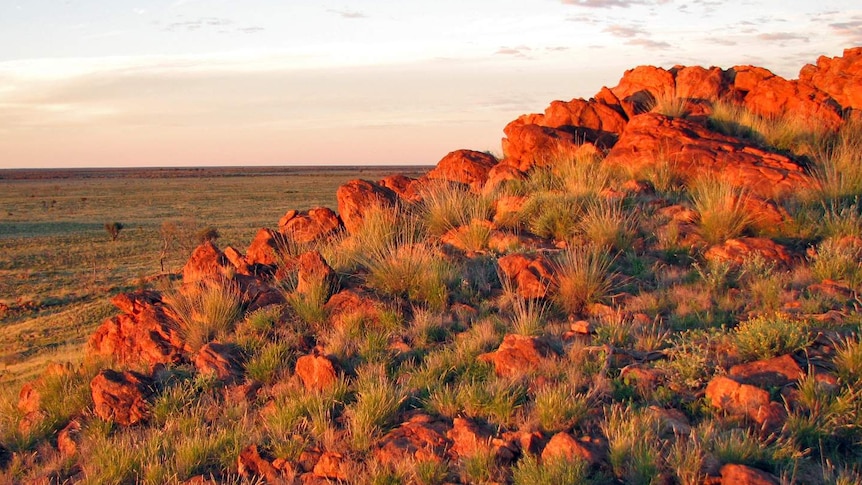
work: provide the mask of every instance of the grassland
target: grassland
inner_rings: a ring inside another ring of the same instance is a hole
[[[83,343],[96,326],[114,311],[108,296],[140,285],[144,279],[163,273],[179,271],[196,243],[195,234],[208,226],[218,229],[220,246],[233,245],[243,251],[259,227],[273,227],[285,212],[322,206],[335,207],[336,187],[353,178],[379,179],[396,171],[408,173],[425,170],[399,167],[267,168],[29,171],[0,171],[0,302],[9,308],[0,312],[0,384],[26,379],[41,371],[47,360],[77,360]],[[116,241],[112,241],[104,224],[117,221],[125,225]],[[171,242],[161,266],[166,237]]]

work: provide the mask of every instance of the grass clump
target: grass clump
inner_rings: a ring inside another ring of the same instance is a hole
[[[588,463],[581,459],[568,460],[560,458],[541,463],[535,455],[527,454],[521,458],[513,469],[513,484],[518,485],[554,485],[587,483],[589,468]]]
[[[746,200],[748,196],[744,190],[735,187],[728,182],[713,176],[706,176],[696,180],[690,190],[691,199],[695,209],[699,214],[698,224],[701,235],[705,241],[711,244],[720,244],[727,240],[743,235],[753,222],[746,207]]]
[[[756,317],[740,323],[736,328],[733,335],[740,357],[751,360],[766,359],[794,352],[803,348],[811,341],[806,323],[793,318],[786,314],[774,313]]]
[[[358,451],[365,451],[369,449],[375,437],[377,437],[391,425],[406,397],[404,390],[390,379],[382,365],[367,365],[358,369],[355,385],[356,391],[356,401],[347,407],[346,412],[351,442],[354,449]]]
[[[602,426],[609,443],[609,460],[615,476],[626,483],[648,485],[658,478],[660,471],[661,456],[658,437],[659,427],[659,422],[655,416],[647,412],[619,404],[615,404],[606,411],[606,419]]]
[[[419,217],[429,234],[437,236],[441,235],[453,228],[468,224],[474,219],[485,220],[490,216],[492,209],[491,200],[485,197],[472,192],[467,186],[445,182],[432,183],[421,192],[422,200],[418,208]]]
[[[539,424],[544,431],[550,433],[569,430],[574,427],[587,416],[592,404],[590,397],[587,393],[579,392],[576,387],[567,382],[556,384],[550,384],[541,388],[536,392],[534,402],[535,411]]]
[[[610,268],[613,259],[607,249],[590,246],[578,246],[563,251],[556,260],[555,271],[557,287],[553,298],[557,305],[568,314],[573,315],[580,313],[587,305],[601,301],[608,296],[614,287],[613,278]]]
[[[600,198],[598,201],[588,204],[579,224],[580,232],[587,241],[597,247],[621,250],[625,250],[630,246],[634,236],[635,218],[632,214],[627,214],[623,208],[622,200],[610,201]]]
[[[847,200],[862,196],[862,122],[849,120],[845,123],[831,142],[825,144],[813,157],[813,173],[819,184],[818,192],[822,199],[835,201]]]
[[[823,241],[819,244],[813,258],[811,269],[814,276],[821,280],[833,280],[846,282],[852,289],[862,285],[862,248],[853,243],[846,243],[837,239],[831,238]]]
[[[205,282],[167,294],[165,300],[177,316],[181,331],[187,344],[196,350],[211,341],[232,331],[236,323],[242,316],[242,302],[238,286],[232,282],[225,281],[221,282]]]

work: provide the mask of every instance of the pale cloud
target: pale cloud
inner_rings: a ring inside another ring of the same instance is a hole
[[[656,41],[651,39],[643,38],[639,38],[626,41],[625,44],[629,45],[636,46],[644,47],[650,49],[658,49],[662,50],[672,48],[671,44],[661,41]]]
[[[497,55],[504,55],[516,57],[521,58],[529,58],[529,54],[533,51],[529,46],[524,46],[508,47],[504,46],[499,49],[494,53]]]
[[[570,5],[601,9],[604,8],[613,8],[617,7],[624,8],[628,8],[632,6],[643,5],[649,6],[652,5],[660,5],[670,3],[670,0],[561,0],[563,4]]]
[[[758,35],[757,38],[761,40],[773,42],[798,41],[805,42],[809,42],[808,36],[801,34],[789,32],[774,32],[770,33],[763,33]]]
[[[631,38],[648,34],[645,30],[635,26],[627,26],[615,24],[607,27],[602,31],[607,32],[616,37],[627,38]]]
[[[358,11],[348,10],[341,10],[329,9],[328,12],[335,14],[345,19],[363,19],[368,17],[363,13]]]

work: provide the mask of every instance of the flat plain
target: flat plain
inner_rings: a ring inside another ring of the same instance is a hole
[[[115,311],[109,300],[113,294],[135,288],[156,275],[179,271],[197,242],[196,233],[211,226],[220,233],[219,244],[244,250],[259,227],[276,227],[280,217],[290,209],[303,210],[319,206],[336,207],[336,187],[354,178],[376,180],[396,172],[414,176],[425,172],[429,167],[256,167],[45,170],[0,170],[0,382],[7,383],[33,378],[49,360],[76,360],[82,355],[84,342],[100,322]],[[115,221],[124,225],[116,240],[112,240],[104,225]]]

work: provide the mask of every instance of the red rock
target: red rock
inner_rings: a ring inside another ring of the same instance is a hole
[[[161,294],[156,291],[146,290],[142,290],[128,293],[120,293],[112,297],[110,301],[116,307],[124,313],[129,314],[139,314],[146,309],[162,303]]]
[[[227,382],[234,382],[242,378],[244,371],[242,363],[241,349],[237,346],[233,344],[224,344],[217,342],[210,342],[203,346],[194,357],[194,364],[199,373],[206,375],[215,375],[219,380]]]
[[[555,280],[552,263],[541,255],[510,254],[499,258],[498,263],[502,273],[513,283],[518,294],[525,298],[542,298],[548,295],[555,284]]]
[[[689,421],[685,414],[676,409],[670,409],[662,408],[653,405],[648,408],[651,414],[655,416],[661,422],[662,435],[672,435],[677,436],[688,435],[692,429]]]
[[[236,269],[237,273],[245,275],[251,275],[253,272],[248,263],[244,255],[235,248],[231,246],[227,246],[224,250],[224,254],[227,259]]]
[[[397,196],[395,192],[387,188],[368,181],[356,179],[348,182],[337,189],[338,212],[343,223],[348,232],[354,233],[361,227],[365,212],[370,208],[374,207],[391,208],[397,203]]]
[[[323,390],[328,388],[335,384],[337,380],[337,374],[336,369],[332,361],[328,358],[322,355],[316,354],[302,356],[297,359],[295,369],[295,373],[301,380],[304,386],[308,390]]]
[[[494,364],[496,375],[503,377],[508,377],[526,374],[536,369],[544,358],[555,354],[546,341],[540,338],[513,334],[504,337],[503,341],[496,351],[480,355],[477,360]]]
[[[453,419],[453,428],[447,432],[447,437],[452,441],[451,452],[460,457],[466,457],[475,455],[478,452],[489,449],[493,433],[492,431],[484,428],[472,421],[464,418],[457,417]]]
[[[626,71],[616,87],[609,89],[620,102],[621,106],[628,118],[647,111],[651,108],[657,98],[669,98],[674,96],[675,88],[675,81],[672,73],[660,67],[648,66],[640,66]]]
[[[736,66],[731,70],[735,73],[734,88],[743,94],[743,106],[751,111],[765,117],[778,117],[790,115],[809,122],[814,126],[836,130],[843,122],[841,106],[827,94],[805,83],[787,80],[763,68],[747,66]]]
[[[268,461],[262,458],[258,450],[256,445],[250,445],[244,449],[240,453],[237,460],[237,470],[240,475],[247,478],[258,477],[262,477],[266,479],[267,483],[281,483],[281,478],[276,468]]]
[[[420,191],[421,182],[415,179],[398,174],[386,177],[378,182],[378,184],[391,190],[397,194],[402,199],[413,202],[421,200]]]
[[[521,196],[503,196],[494,200],[494,213],[493,222],[499,226],[505,225],[509,225],[509,222],[518,220],[518,215],[522,209],[524,204],[527,200],[527,197]]]
[[[603,147],[612,146],[624,128],[627,120],[619,106],[610,106],[604,103],[593,100],[574,99],[568,102],[560,101],[553,101],[545,111],[544,118],[537,124],[553,128],[559,128],[574,132],[575,139],[585,141]]]
[[[383,303],[371,294],[365,291],[354,289],[346,289],[331,296],[324,306],[324,310],[328,316],[330,324],[334,326],[343,326],[344,319],[357,318],[362,318],[374,321],[379,319],[380,312],[383,307]]]
[[[99,372],[92,380],[90,385],[95,414],[104,420],[114,422],[122,426],[128,426],[147,421],[150,415],[150,406],[147,400],[151,393],[151,380],[143,375],[133,371],[119,372],[107,369]]]
[[[475,188],[481,187],[487,180],[489,170],[499,162],[495,157],[486,153],[469,150],[458,150],[449,153],[439,161],[435,168],[428,172],[426,178],[434,180],[443,180],[470,185]]]
[[[729,373],[735,380],[742,383],[755,385],[761,387],[776,387],[783,386],[796,381],[804,377],[804,372],[794,359],[789,355],[783,355],[783,356],[736,365],[730,368]]]
[[[297,259],[298,279],[296,289],[298,293],[308,294],[309,292],[322,287],[327,290],[335,284],[335,273],[318,251],[314,250],[302,254]]]
[[[544,166],[550,163],[552,159],[560,153],[577,153],[579,145],[573,133],[562,129],[546,127],[533,124],[525,124],[519,120],[507,124],[504,130],[506,137],[502,142],[505,158],[504,163],[512,166],[523,172],[527,172],[535,166]]]
[[[409,460],[426,461],[441,461],[444,453],[451,443],[446,437],[448,427],[443,421],[435,419],[425,414],[415,414],[410,419],[388,433],[380,440],[377,448],[374,453],[375,457],[382,465],[396,465]]]
[[[698,105],[714,102],[727,96],[730,88],[730,81],[728,73],[717,67],[706,68],[698,66],[677,67],[670,70],[675,75],[675,95]]]
[[[78,443],[80,439],[81,423],[77,419],[73,419],[57,434],[57,446],[60,453],[65,457],[70,457],[76,454],[78,450]]]
[[[785,156],[763,150],[742,140],[716,133],[695,122],[679,118],[669,118],[656,113],[646,113],[632,118],[617,143],[603,162],[613,166],[622,166],[638,172],[670,158],[679,174],[684,180],[690,180],[710,174],[718,175],[737,187],[743,188],[753,195],[763,198],[773,198],[814,187],[814,182],[801,166]]]
[[[766,428],[773,428],[781,422],[786,417],[780,404],[771,402],[768,392],[758,387],[746,384],[741,384],[732,379],[720,375],[711,380],[706,389],[706,397],[712,406],[718,409],[734,414],[747,416]]]
[[[206,241],[196,248],[182,270],[184,283],[193,283],[209,279],[222,277],[225,273],[225,269],[232,267],[223,253],[210,241]]]
[[[730,239],[719,245],[713,246],[707,250],[704,256],[708,260],[714,260],[733,263],[740,265],[753,256],[759,256],[765,260],[771,262],[784,266],[789,266],[792,262],[790,255],[784,247],[777,243],[769,239],[752,237],[747,237],[736,239]]]
[[[279,254],[280,248],[280,237],[273,231],[267,228],[261,228],[257,233],[246,253],[245,259],[247,264],[252,265],[257,264],[265,266],[274,266],[278,264],[280,260]]]
[[[721,485],[777,485],[780,483],[778,479],[772,475],[764,471],[743,465],[737,464],[727,464],[722,466],[720,471],[721,479]]]
[[[313,469],[314,475],[324,478],[338,480],[347,480],[349,477],[349,472],[350,468],[347,459],[342,454],[334,452],[324,452],[320,457]]]
[[[508,181],[520,181],[526,179],[526,174],[517,168],[506,163],[499,163],[489,170],[483,191],[487,194],[490,193],[500,185]]]
[[[851,108],[862,111],[862,47],[855,47],[844,50],[842,57],[831,58],[824,56],[819,57],[815,65],[808,64],[801,69],[799,76],[799,82],[808,84],[828,94],[844,108]]]
[[[160,301],[154,300],[151,293],[146,292],[142,295],[135,294],[119,295],[112,300],[118,307],[129,313],[106,319],[89,338],[87,352],[90,355],[115,358],[120,363],[173,364],[179,363],[183,358],[185,343],[172,312]]]
[[[575,439],[573,436],[565,432],[559,432],[553,436],[547,444],[542,452],[542,462],[550,462],[561,459],[566,461],[583,460],[592,465],[596,465],[602,462],[603,457],[597,448],[596,444],[591,442],[589,439],[583,441]]]
[[[39,384],[39,380],[38,379],[34,381],[25,383],[19,392],[19,397],[17,405],[18,410],[25,414],[36,412],[41,408],[41,393],[36,389]]]
[[[314,241],[323,240],[334,234],[343,227],[341,220],[335,212],[328,208],[324,207],[317,207],[303,213],[295,211],[289,211],[279,222],[279,232],[284,235],[289,237],[294,241],[301,244],[309,243]]]

